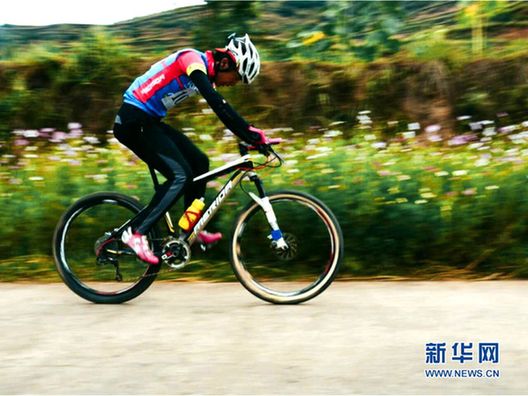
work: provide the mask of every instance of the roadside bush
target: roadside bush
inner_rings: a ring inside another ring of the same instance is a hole
[[[274,130],[269,133],[288,138],[280,149],[287,162],[282,170],[261,172],[268,189],[293,188],[312,193],[328,204],[338,217],[345,235],[346,253],[343,275],[411,275],[428,276],[453,271],[457,274],[488,274],[499,273],[520,277],[528,277],[528,263],[526,256],[528,205],[526,179],[528,148],[528,123],[515,124],[499,128],[489,121],[475,122],[483,127],[479,132],[442,140],[438,128],[427,128],[419,139],[409,132],[398,133],[396,138],[384,139],[382,131],[363,114],[359,126],[345,133],[337,124],[331,129],[322,128],[309,133]],[[69,133],[46,129],[16,131],[8,142],[12,152],[1,157],[0,192],[2,199],[0,246],[2,265],[7,265],[18,257],[49,256],[51,235],[61,213],[76,199],[90,192],[112,190],[135,196],[147,203],[153,191],[146,167],[111,138],[107,146],[72,122]],[[226,153],[236,153],[236,141],[228,132],[216,139],[210,135],[219,133],[213,126],[206,131],[195,131],[190,127],[209,123],[215,116],[202,115],[188,121],[186,133],[210,155],[213,167],[233,158]],[[210,227],[229,235],[236,212],[249,199],[239,190],[231,199],[230,210],[224,210]],[[228,237],[208,256],[208,260],[226,261]],[[220,183],[210,182],[207,201],[212,201]],[[183,208],[179,205],[172,209],[173,217],[179,217]]]
[[[446,133],[459,133],[452,127],[455,117],[466,114],[485,119],[496,119],[498,113],[509,115],[508,123],[523,121],[527,114],[528,73],[526,55],[515,53],[503,59],[486,58],[473,60],[462,57],[450,58],[448,50],[445,57],[427,57],[411,47],[389,58],[383,58],[367,64],[355,61],[349,64],[336,64],[310,61],[264,62],[261,74],[255,84],[222,89],[221,92],[240,113],[260,126],[272,127],[278,124],[286,124],[298,129],[306,129],[312,126],[326,126],[335,121],[354,122],[357,112],[365,108],[370,109],[379,121],[385,122],[397,120],[443,125]],[[52,49],[36,57],[26,57],[0,63],[0,131],[6,133],[15,128],[40,128],[52,125],[64,129],[70,120],[75,119],[101,137],[110,129],[124,91],[132,81],[158,59],[139,57],[117,39],[102,31],[93,31],[67,53]],[[187,102],[180,115],[195,111],[197,100]],[[394,129],[382,127],[387,135],[394,133]],[[178,114],[171,114],[172,119],[178,118]]]

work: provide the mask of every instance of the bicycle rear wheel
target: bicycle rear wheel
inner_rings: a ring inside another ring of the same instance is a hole
[[[161,265],[149,265],[138,259],[133,251],[121,242],[120,235],[115,237],[111,234],[142,209],[139,202],[132,198],[118,193],[105,192],[88,195],[75,202],[64,214],[57,225],[53,239],[53,252],[57,269],[66,285],[74,292],[83,298],[92,302],[116,304],[131,300],[146,290],[155,279]],[[148,236],[152,244],[158,234],[154,229]]]
[[[231,261],[233,269],[238,279],[246,289],[256,296],[266,301],[278,304],[294,304],[306,301],[320,294],[332,283],[338,271],[343,254],[343,237],[339,224],[329,208],[320,201],[308,194],[291,191],[282,191],[268,196],[288,247],[284,250],[276,248],[272,242],[270,235],[271,231],[263,209],[255,202],[250,203],[239,216],[236,222],[231,245]]]

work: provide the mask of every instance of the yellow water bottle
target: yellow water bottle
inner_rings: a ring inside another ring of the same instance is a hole
[[[191,205],[189,206],[180,219],[178,223],[179,227],[185,231],[189,231],[197,222],[200,218],[202,214],[203,208],[205,207],[204,198],[199,199],[195,199]]]

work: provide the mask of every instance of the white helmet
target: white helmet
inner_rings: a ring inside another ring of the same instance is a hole
[[[247,34],[242,37],[236,37],[236,33],[234,33],[227,37],[228,42],[225,49],[231,52],[235,56],[238,70],[243,82],[247,84],[251,84],[259,73],[260,69],[260,60],[258,52]]]

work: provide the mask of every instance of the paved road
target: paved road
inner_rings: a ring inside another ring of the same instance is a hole
[[[84,302],[60,284],[42,285],[0,284],[0,394],[180,394],[184,393],[213,394],[417,394],[524,394],[528,393],[528,282],[515,281],[493,282],[366,282],[336,283],[322,295],[311,302],[297,306],[274,306],[259,301],[237,284],[202,284],[156,283],[144,294],[132,302],[118,306],[102,306]],[[491,368],[500,370],[500,378],[472,378],[438,379],[425,378],[424,370],[438,365],[425,364],[425,343],[442,341],[448,343],[447,362],[442,368]],[[451,347],[454,342],[499,342],[499,364],[450,362]]]

